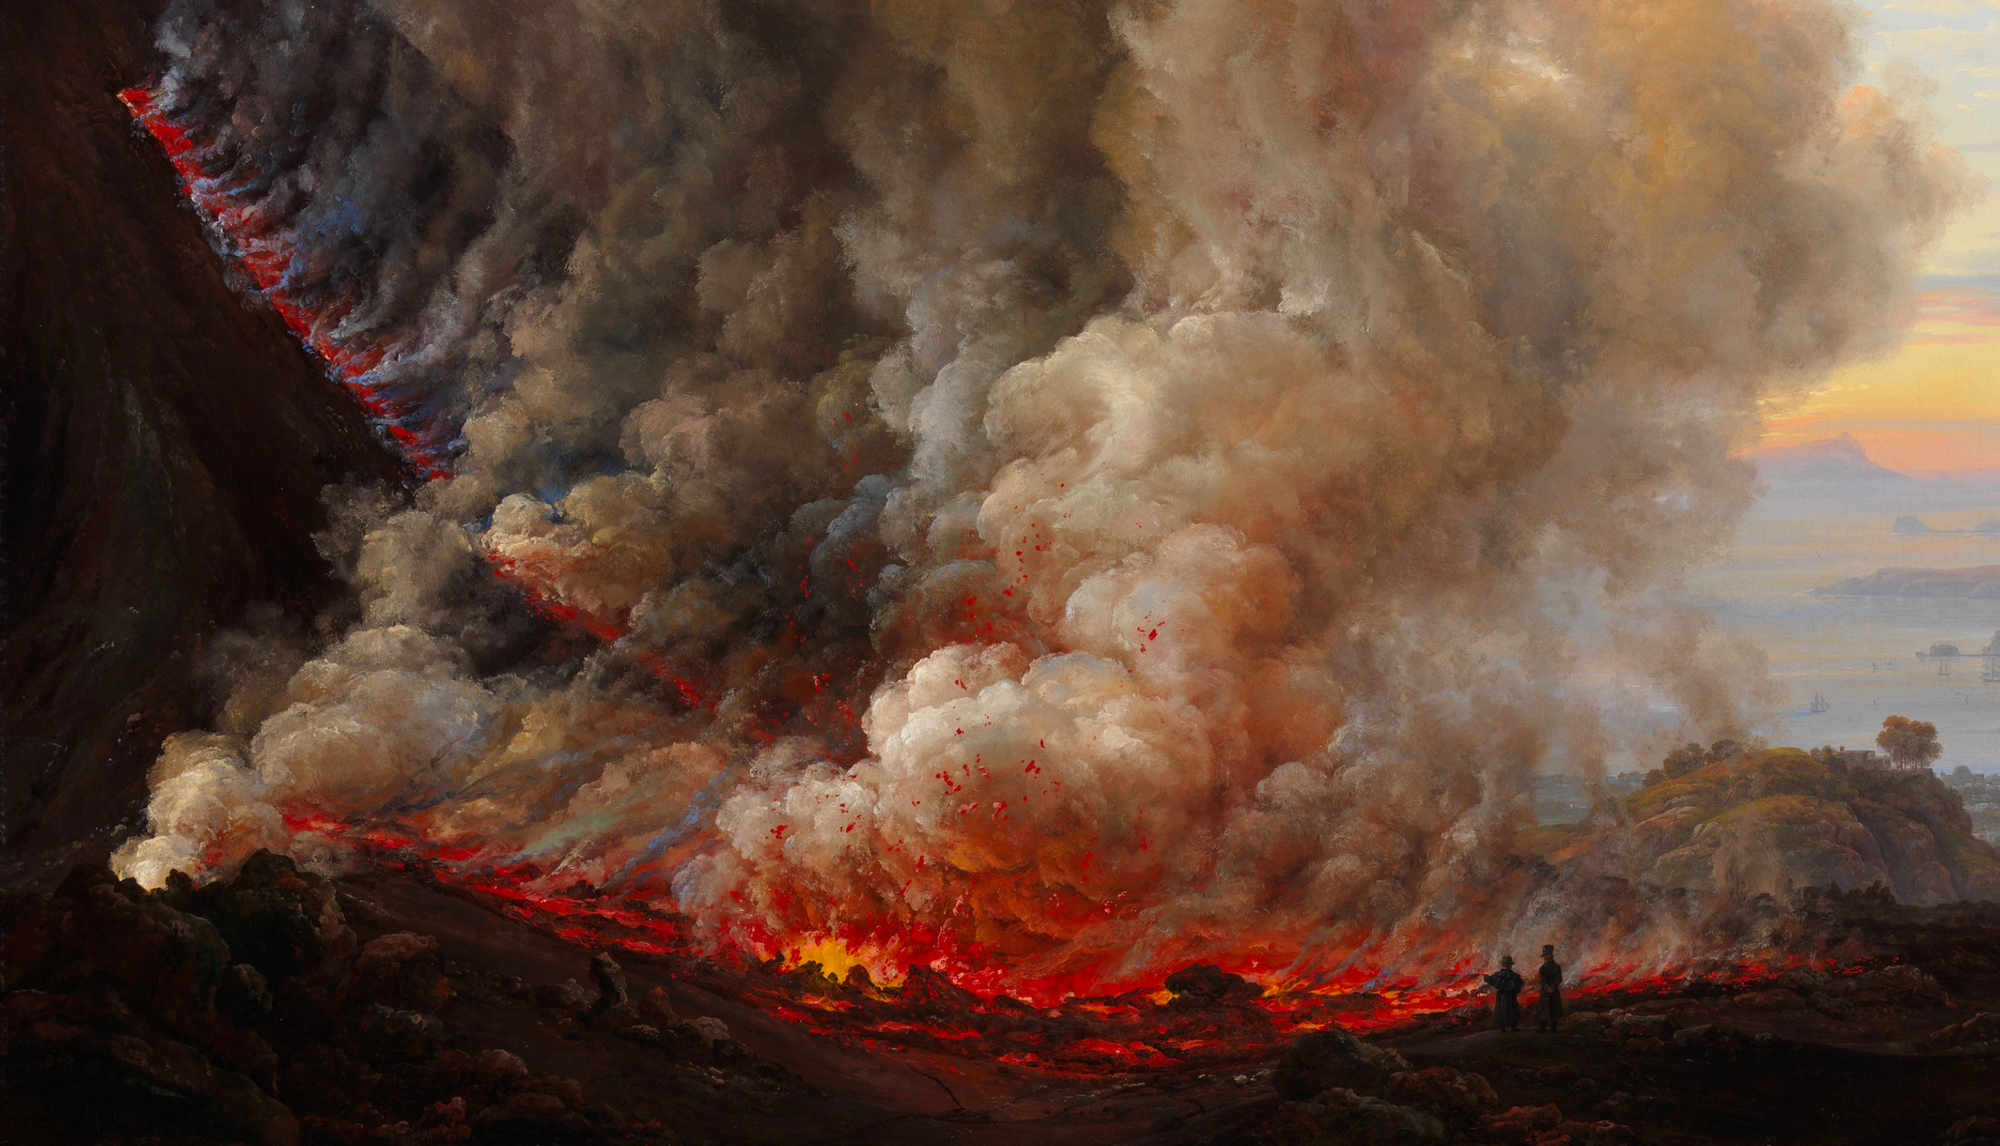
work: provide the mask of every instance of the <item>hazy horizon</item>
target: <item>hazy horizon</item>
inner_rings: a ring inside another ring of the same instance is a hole
[[[1886,478],[1856,470],[1849,476],[1787,477],[1766,472],[1767,489],[1750,510],[1725,553],[1689,581],[1697,602],[1713,611],[1720,628],[1753,641],[1769,658],[1769,672],[1784,694],[1767,736],[1774,745],[1871,747],[1883,717],[1895,713],[1937,723],[1944,749],[1939,768],[1967,765],[1979,772],[2000,771],[2000,683],[1982,683],[1980,650],[2000,631],[2000,599],[1922,598],[1815,593],[1847,578],[1867,576],[1885,567],[1953,569],[2000,564],[2000,536],[1960,531],[2000,517],[2000,477]],[[1915,655],[1935,643],[1956,644],[1964,653],[1940,676],[1937,661]],[[1935,533],[1896,533],[1894,521],[1914,515]],[[1814,714],[1808,708],[1816,692],[1829,700],[1829,712]]]

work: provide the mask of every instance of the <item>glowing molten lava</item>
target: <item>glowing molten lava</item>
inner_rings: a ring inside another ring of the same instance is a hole
[[[624,958],[662,964],[680,976],[821,1035],[872,1048],[944,1053],[1054,1072],[1082,1074],[1214,1069],[1268,1059],[1300,1033],[1335,1025],[1358,1031],[1384,1031],[1423,1022],[1485,1023],[1492,1003],[1479,984],[1481,968],[1461,963],[1431,980],[1390,977],[1356,966],[1311,983],[1261,976],[1253,965],[1235,968],[1249,982],[1215,993],[1169,989],[1164,983],[1107,994],[1083,974],[1026,981],[935,934],[854,931],[710,950],[690,938],[689,921],[658,902],[614,897],[582,884],[552,891],[550,878],[531,864],[484,862],[477,848],[450,848],[389,828],[352,826],[318,814],[287,818],[291,829],[339,838],[380,868],[417,875],[549,934],[586,948],[615,950]],[[1605,964],[1571,969],[1568,998],[1628,1005],[1641,999],[1751,990],[1790,970],[1814,969],[1852,975],[1868,967],[1863,961],[1778,957],[1639,974],[1633,967]],[[888,951],[910,958],[902,975],[876,980],[867,967],[882,964]],[[1010,981],[1012,994],[991,986]]]
[[[272,225],[255,203],[246,206],[233,192],[225,176],[209,171],[197,124],[176,119],[161,110],[155,93],[143,85],[120,90],[119,99],[161,148],[174,167],[183,196],[221,240],[230,260],[241,269],[299,342],[361,406],[390,439],[401,456],[426,480],[442,480],[451,474],[441,430],[426,424],[420,411],[376,388],[372,375],[391,353],[390,346],[366,343],[341,333],[340,326],[350,310],[344,303],[324,307],[292,288],[290,275],[303,254],[283,227]],[[603,616],[553,598],[544,591],[543,579],[494,553],[487,562],[496,575],[521,587],[535,612],[606,642],[616,641],[627,630],[626,618]],[[656,670],[692,708],[702,705],[702,689],[660,665]]]
[[[142,85],[121,90],[119,98],[140,125],[156,140],[176,170],[184,196],[221,238],[229,254],[304,347],[326,365],[327,374],[342,385],[395,444],[400,453],[426,478],[435,479],[447,474],[441,442],[413,409],[373,387],[370,374],[390,355],[389,346],[356,344],[340,333],[340,323],[348,316],[347,307],[336,305],[323,311],[291,289],[290,276],[301,256],[282,227],[272,226],[255,205],[246,206],[233,194],[228,179],[207,169],[207,153],[197,136],[198,126],[174,119],[159,108],[155,93]]]

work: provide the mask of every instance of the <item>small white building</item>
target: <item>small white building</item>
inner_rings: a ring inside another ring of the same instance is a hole
[[[1844,746],[1836,750],[1843,765],[1849,769],[1873,769],[1911,771],[1921,771],[1928,770],[1926,765],[1920,764],[1897,765],[1889,757],[1871,749],[1846,749]]]

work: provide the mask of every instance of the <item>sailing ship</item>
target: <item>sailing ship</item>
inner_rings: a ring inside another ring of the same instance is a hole
[[[1830,711],[1830,705],[1824,696],[1816,692],[1809,707],[1809,713],[1820,714]]]

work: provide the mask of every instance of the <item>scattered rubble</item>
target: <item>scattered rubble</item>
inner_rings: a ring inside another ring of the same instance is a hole
[[[1941,1048],[1952,1048],[2000,1042],[2000,1013],[1980,1012],[1971,1018],[1942,1028],[1932,1034],[1927,1041],[1931,1046]]]
[[[1587,1122],[1567,1118],[1555,1103],[1535,1107],[1525,1106],[1514,1107],[1488,1120],[1485,1127],[1487,1141],[1508,1146],[1629,1146],[1638,1139],[1629,1127],[1606,1120]]]
[[[1446,1143],[1447,1135],[1443,1123],[1431,1114],[1343,1088],[1332,1088],[1306,1101],[1290,1103],[1282,1111],[1273,1135],[1282,1146],[1331,1140],[1358,1146],[1415,1146]]]
[[[1499,1108],[1500,1099],[1484,1076],[1440,1066],[1421,1070],[1400,1072],[1392,1076],[1386,1096],[1394,1102],[1430,1112],[1448,1126],[1461,1129],[1479,1126],[1484,1118]]]
[[[1940,1007],[1949,1004],[1949,995],[1936,978],[1915,966],[1899,963],[1873,969],[1840,973],[1804,969],[1784,971],[1764,984],[1730,994],[1699,992],[1599,1009],[1584,1001],[1565,1018],[1562,1030],[1567,1034],[1606,1039],[1634,1051],[1705,1049],[1725,1050],[1772,1044],[1772,1032],[1741,1027],[1817,1018],[1839,1022],[1870,1016],[1892,1017],[1902,1009]]]
[[[1973,1116],[1957,1121],[1948,1128],[1942,1139],[1946,1146],[2000,1146],[2000,1119],[1988,1116]]]
[[[1485,1076],[1440,1066],[1413,1071],[1396,1051],[1367,1044],[1349,1032],[1336,1028],[1305,1034],[1290,1047],[1271,1077],[1282,1102],[1265,1131],[1276,1146],[1299,1146],[1335,1142],[1357,1146],[1392,1146],[1450,1142],[1506,1144],[1510,1146],[1626,1146],[1637,1141],[1629,1127],[1606,1120],[1588,1122],[1567,1118],[1556,1104],[1501,1109],[1500,1098]],[[1561,1064],[1544,1073],[1544,1082],[1578,1078],[1575,1067]]]

